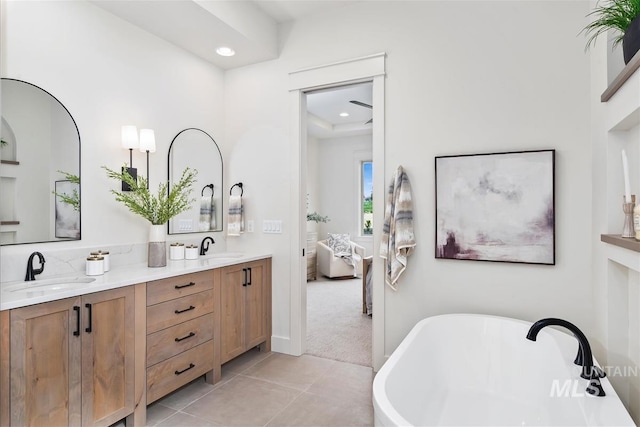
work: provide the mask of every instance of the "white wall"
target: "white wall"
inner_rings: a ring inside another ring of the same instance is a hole
[[[592,316],[592,283],[588,266],[591,260],[591,156],[589,148],[589,58],[584,52],[584,39],[575,36],[583,28],[589,4],[575,1],[462,2],[436,1],[414,2],[381,2],[360,2],[323,17],[305,19],[283,29],[280,59],[226,72],[226,150],[231,153],[230,174],[243,177],[255,192],[272,196],[261,198],[260,214],[284,220],[285,229],[294,208],[290,204],[290,163],[291,141],[288,118],[288,72],[379,52],[387,52],[387,73],[385,89],[385,178],[387,182],[396,166],[402,163],[411,178],[414,195],[415,231],[418,245],[396,292],[386,290],[385,353],[391,353],[413,325],[424,316],[452,312],[472,312],[496,314],[531,320],[553,315],[574,322],[589,334],[594,328]],[[439,155],[536,149],[556,148],[556,187],[557,265],[551,266],[443,260],[434,260],[434,157]],[[287,231],[281,235],[254,235],[248,244],[275,248],[274,271],[274,333],[286,339],[289,333],[290,287],[299,285],[290,276],[287,260],[295,255]],[[246,247],[240,240],[234,247]]]
[[[11,246],[2,246],[2,257],[39,250],[46,255],[48,250],[104,247],[111,244],[142,243],[147,241],[148,223],[115,201],[109,190],[120,184],[109,180],[101,166],[117,169],[129,158],[127,151],[121,148],[120,129],[122,125],[131,124],[155,130],[157,149],[150,159],[152,189],[167,178],[167,152],[172,139],[180,131],[189,127],[201,128],[221,144],[223,137],[224,74],[218,68],[84,1],[3,1],[2,50],[2,76],[23,80],[38,85],[55,96],[65,105],[76,121],[81,136],[82,210],[82,240],[77,242]],[[134,151],[133,165],[146,176],[145,155]],[[20,278],[3,263],[2,281]],[[195,234],[191,237],[180,236],[181,242],[199,242],[204,235]],[[224,245],[224,240],[216,238],[217,246]],[[19,269],[22,276],[24,267],[21,262]]]
[[[317,144],[317,171],[315,177],[318,197],[317,207],[320,214],[330,218],[330,222],[318,224],[319,240],[326,238],[327,233],[349,233],[352,241],[365,246],[367,255],[372,255],[372,236],[361,237],[359,218],[360,185],[359,166],[361,161],[372,161],[372,138],[370,134],[361,136],[341,137],[320,140]],[[384,206],[381,201],[380,206]]]

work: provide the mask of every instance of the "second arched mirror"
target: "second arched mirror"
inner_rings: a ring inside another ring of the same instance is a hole
[[[223,193],[223,165],[221,153],[218,146],[212,137],[203,130],[195,128],[188,128],[178,133],[174,138],[169,149],[168,158],[168,173],[170,187],[179,179],[183,170],[187,167],[198,171],[197,181],[194,187],[196,200],[191,209],[172,218],[169,222],[168,234],[179,234],[218,231],[222,231]]]

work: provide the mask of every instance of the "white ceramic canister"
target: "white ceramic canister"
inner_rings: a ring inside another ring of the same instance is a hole
[[[91,256],[86,259],[86,275],[91,276],[95,276],[104,274],[104,258],[101,256]]]
[[[173,260],[183,260],[185,257],[185,247],[183,243],[172,243],[170,246],[170,259]]]
[[[194,245],[187,245],[185,249],[185,258],[188,260],[193,260],[198,259],[199,254],[198,250],[198,246]]]
[[[91,252],[90,255],[94,257],[103,257],[104,271],[104,272],[108,272],[110,269],[110,256],[108,251],[105,251],[99,250],[96,252]]]

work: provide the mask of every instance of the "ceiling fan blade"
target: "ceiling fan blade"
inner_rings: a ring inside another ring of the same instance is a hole
[[[368,104],[358,101],[354,100],[350,100],[349,102],[363,107],[372,109],[372,106]]]
[[[373,118],[372,118],[366,122],[365,121],[365,125],[368,124],[369,124],[373,122]]]

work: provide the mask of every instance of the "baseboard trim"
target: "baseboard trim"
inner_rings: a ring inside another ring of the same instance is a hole
[[[276,352],[290,355],[299,356],[299,354],[294,354],[291,350],[291,340],[289,337],[273,336],[271,338],[271,347],[272,351]]]

